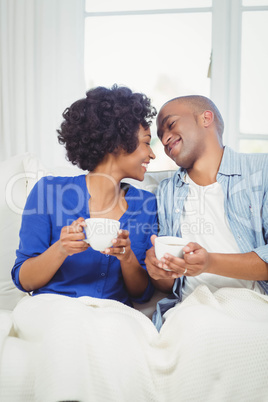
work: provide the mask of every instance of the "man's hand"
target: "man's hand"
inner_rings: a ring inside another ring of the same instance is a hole
[[[169,272],[162,269],[160,265],[161,265],[160,261],[156,258],[155,253],[154,243],[155,239],[158,236],[153,235],[152,234],[151,239],[153,246],[151,249],[147,250],[145,262],[146,264],[147,270],[156,288],[164,292],[171,292],[173,286],[174,280],[172,275],[174,274],[173,272]]]
[[[187,244],[183,249],[184,253],[184,259],[173,256],[167,253],[161,260],[160,265],[163,269],[168,269],[172,271],[172,278],[177,278],[183,276],[196,276],[202,273],[207,271],[209,264],[209,254],[206,249],[202,247],[197,243],[192,242]]]

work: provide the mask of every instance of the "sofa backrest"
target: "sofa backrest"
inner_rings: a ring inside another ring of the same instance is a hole
[[[35,183],[42,177],[46,175],[73,176],[82,173],[77,167],[58,167],[50,170],[42,165],[35,155],[27,153],[21,155],[15,156],[5,161],[0,163],[0,215],[1,219],[0,224],[0,309],[13,310],[18,301],[26,294],[16,288],[13,283],[11,277],[11,270],[15,261],[16,253],[19,243],[19,231],[21,223],[21,217],[27,197]],[[141,182],[131,179],[124,180],[139,188],[154,192],[161,180],[174,174],[174,171],[160,171],[158,172],[147,172],[144,181]]]

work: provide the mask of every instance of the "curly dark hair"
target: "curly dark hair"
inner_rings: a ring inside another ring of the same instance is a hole
[[[132,154],[138,145],[138,133],[140,125],[146,129],[152,124],[151,120],[156,114],[156,109],[151,105],[151,101],[148,97],[141,93],[133,93],[128,87],[120,87],[115,84],[111,89],[103,87],[96,87],[86,92],[86,97],[75,102],[63,112],[64,121],[62,123],[58,131],[58,140],[60,144],[64,144],[67,152],[67,158],[72,164],[77,165],[84,170],[93,171],[108,153],[117,153],[120,149]]]

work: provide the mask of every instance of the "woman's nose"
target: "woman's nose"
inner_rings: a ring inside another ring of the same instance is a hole
[[[150,154],[149,155],[150,159],[155,159],[156,157],[151,147],[150,148]]]

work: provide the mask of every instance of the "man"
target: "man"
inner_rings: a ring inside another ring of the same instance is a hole
[[[268,294],[268,154],[239,154],[227,147],[223,147],[222,138],[224,124],[220,112],[211,100],[202,96],[186,96],[173,99],[164,104],[157,117],[157,134],[163,144],[166,154],[175,161],[179,168],[172,178],[164,180],[160,185],[157,193],[160,231],[158,236],[169,235],[182,237],[190,241],[184,249],[184,260],[167,254],[159,262],[155,256],[154,247],[147,251],[146,263],[148,271],[157,289],[174,294],[159,303],[154,319],[156,327],[160,328],[162,324],[162,317],[166,311],[187,297],[200,285],[206,285],[212,293],[221,288],[247,288],[262,294]],[[155,235],[151,239],[154,245]]]

